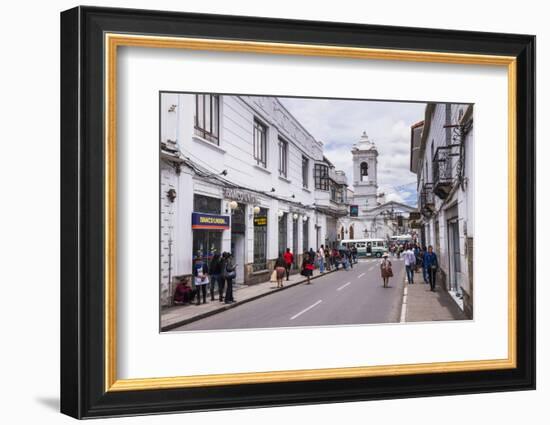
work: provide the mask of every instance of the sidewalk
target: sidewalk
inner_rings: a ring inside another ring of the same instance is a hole
[[[174,306],[162,308],[161,313],[161,321],[160,326],[162,332],[171,330],[175,328],[221,312],[238,306],[242,304],[297,285],[306,281],[305,277],[297,273],[290,276],[289,281],[283,280],[284,288],[276,288],[276,282],[269,281],[252,285],[235,285],[233,291],[236,302],[228,305],[218,301],[217,296],[214,301],[210,301],[210,294],[207,294],[207,303],[198,305],[193,304]],[[311,279],[315,279],[324,275],[334,272],[335,270],[330,271],[320,274],[317,268],[313,273]]]
[[[402,321],[409,322],[415,322],[461,320],[466,320],[467,318],[464,313],[452,299],[450,294],[437,285],[435,292],[430,291],[430,286],[424,282],[420,273],[414,273],[414,279],[415,283],[412,285],[405,283],[404,305],[405,311],[404,318],[402,315]]]

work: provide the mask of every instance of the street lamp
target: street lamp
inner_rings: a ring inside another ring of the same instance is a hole
[[[256,215],[260,213],[260,207],[258,206],[254,206],[253,211],[254,215]]]
[[[293,214],[293,219],[296,220],[298,219],[298,214],[296,213]]]

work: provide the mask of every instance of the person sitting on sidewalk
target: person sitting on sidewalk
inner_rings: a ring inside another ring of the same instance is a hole
[[[194,290],[189,286],[189,282],[187,277],[180,276],[180,282],[177,286],[175,290],[174,297],[174,305],[180,305],[187,304],[192,302],[196,294],[196,290]]]

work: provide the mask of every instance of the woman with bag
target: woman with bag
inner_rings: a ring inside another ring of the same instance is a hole
[[[233,295],[233,281],[236,277],[236,270],[237,264],[233,264],[233,258],[232,254],[228,251],[225,264],[226,293],[225,298],[225,303],[227,304],[235,302]]]
[[[383,259],[380,266],[381,270],[381,276],[383,280],[383,287],[388,289],[389,285],[389,277],[393,277],[392,264],[390,260],[388,258],[388,254],[384,252]]]
[[[310,284],[311,283],[311,279],[310,279],[313,273],[314,267],[314,260],[309,252],[305,252],[307,253],[304,253],[304,258],[302,263],[302,267],[301,274],[307,278],[307,280],[306,284]]]
[[[279,255],[276,261],[274,266],[274,270],[273,275],[274,273],[275,280],[277,283],[277,288],[282,288],[283,286],[283,280],[285,276],[285,273],[287,269],[287,263],[286,263],[282,253],[279,253]]]
[[[209,283],[208,268],[207,263],[202,257],[202,253],[199,252],[195,261],[193,268],[194,284],[196,288],[197,292],[197,305],[200,305],[201,295],[202,292],[202,295],[204,305],[207,301],[206,300],[207,287]]]

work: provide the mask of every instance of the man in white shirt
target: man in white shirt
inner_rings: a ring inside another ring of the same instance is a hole
[[[412,249],[410,245],[407,245],[403,255],[406,271],[408,284],[414,284],[414,267],[416,263],[416,258]]]
[[[324,245],[321,245],[318,252],[319,262],[320,273],[324,273],[324,264],[325,258]]]

